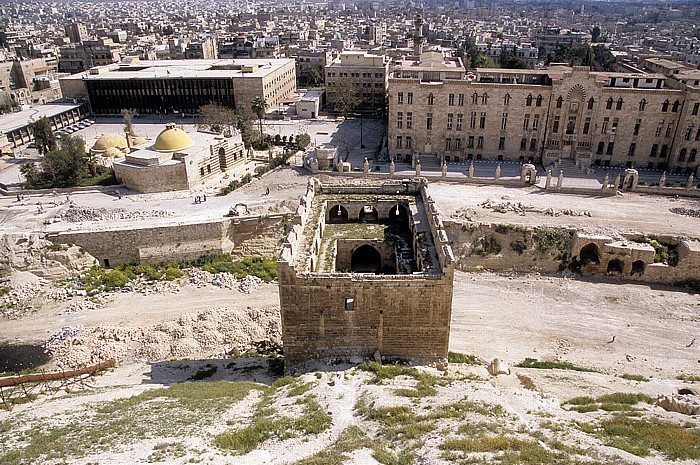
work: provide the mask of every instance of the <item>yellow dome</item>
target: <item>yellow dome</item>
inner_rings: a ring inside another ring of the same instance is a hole
[[[146,142],[147,140],[146,138],[138,136],[133,139],[133,144],[136,145],[140,145]]]
[[[103,153],[102,151],[102,156],[105,157],[122,158],[125,156],[124,153],[117,148],[113,147],[108,147]]]
[[[118,134],[106,134],[99,137],[91,149],[96,152],[102,152],[106,150],[111,147],[119,149],[127,149],[128,145],[127,141],[125,137]]]
[[[153,149],[162,152],[173,152],[186,149],[194,145],[194,143],[186,132],[181,129],[175,127],[175,123],[169,123],[166,127],[166,129],[161,132],[156,139]]]

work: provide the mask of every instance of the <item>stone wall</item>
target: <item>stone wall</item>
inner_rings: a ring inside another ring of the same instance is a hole
[[[98,259],[102,265],[114,266],[133,260],[139,260],[145,262],[165,262],[173,260],[194,259],[209,253],[230,253],[237,257],[256,255],[274,257],[278,252],[280,244],[286,232],[289,219],[285,214],[265,216],[227,219],[217,221],[179,225],[93,231],[77,231],[57,233],[48,237],[54,243],[76,244]]]
[[[187,177],[186,168],[183,163],[178,162],[173,164],[163,165],[139,165],[127,163],[114,163],[115,176],[119,182],[130,189],[143,193],[148,193],[181,190],[185,190],[189,189]]]
[[[592,235],[560,228],[527,228],[519,225],[503,224],[481,224],[445,220],[445,229],[455,256],[456,269],[467,271],[485,270],[553,273],[568,268],[580,271],[582,275],[602,275],[643,282],[673,284],[688,280],[700,280],[700,240],[675,237],[659,237],[654,239],[675,249],[678,256],[678,263],[674,265],[655,263],[656,252],[648,242],[652,239],[639,235],[623,235],[615,238],[605,235]],[[585,262],[581,252],[588,244],[594,244],[598,260]],[[619,261],[619,271],[610,267],[612,261]],[[558,240],[546,242],[549,237],[558,237]]]
[[[440,277],[429,277],[334,274],[296,273],[292,267],[282,264],[278,269],[286,366],[293,366],[310,359],[357,356],[369,357],[378,349],[383,356],[421,359],[434,359],[447,357],[452,301],[452,271]],[[353,310],[346,310],[347,299],[353,299]]]

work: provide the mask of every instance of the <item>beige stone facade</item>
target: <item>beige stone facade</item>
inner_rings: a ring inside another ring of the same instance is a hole
[[[396,67],[389,79],[389,152],[396,161],[463,161],[469,159],[480,159],[542,162],[548,164],[561,159],[570,159],[582,166],[594,165],[651,168],[684,173],[694,172],[700,163],[700,81],[685,76],[685,80],[659,73],[613,73],[593,72],[587,67],[554,67],[542,70],[477,69],[476,74],[467,74],[452,60],[433,52],[421,54],[421,62],[405,62]]]
[[[278,273],[285,360],[288,368],[311,360],[352,356],[371,357],[378,351],[384,357],[397,357],[421,360],[435,360],[447,357],[451,314],[454,262],[448,240],[434,206],[427,194],[426,181],[418,178],[411,180],[357,185],[347,184],[329,185],[312,180],[278,259]]]
[[[123,160],[114,160],[115,177],[126,187],[141,193],[187,190],[199,186],[208,180],[243,164],[247,161],[246,152],[240,134],[236,133],[229,137],[207,133],[193,133],[194,143],[186,133],[172,124],[159,135],[154,144],[143,147],[133,147]]]
[[[342,52],[339,59],[325,67],[325,77],[327,96],[327,105],[333,109],[339,93],[345,93],[354,88],[361,103],[355,110],[360,111],[381,111],[385,104],[386,86],[388,77],[389,63],[387,57],[380,55],[374,55],[364,52],[354,51]]]

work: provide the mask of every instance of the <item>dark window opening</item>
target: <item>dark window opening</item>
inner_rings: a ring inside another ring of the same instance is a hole
[[[622,274],[623,270],[623,263],[621,260],[617,259],[613,259],[608,262],[607,269],[607,273],[612,275],[621,274]]]
[[[581,262],[585,264],[586,263],[593,263],[600,264],[599,254],[599,250],[598,246],[594,243],[589,243],[580,250],[579,257]]]
[[[346,209],[340,205],[335,205],[329,210],[328,219],[328,223],[333,224],[344,223],[348,222],[349,216],[347,209]]]

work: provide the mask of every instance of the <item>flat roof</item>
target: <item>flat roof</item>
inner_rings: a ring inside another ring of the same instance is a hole
[[[229,78],[264,77],[290,63],[294,63],[294,59],[270,59],[228,59],[206,60],[172,60],[140,61],[136,63],[109,65],[109,71],[102,74],[92,74],[88,71],[78,73],[62,79],[111,80],[162,78]],[[244,72],[240,69],[224,69],[228,67],[242,67],[259,66],[254,72]]]
[[[50,104],[39,105],[23,111],[7,114],[0,116],[0,133],[8,133],[26,126],[31,123],[43,117],[52,117],[71,110],[79,108],[82,104],[74,104],[60,103]]]

